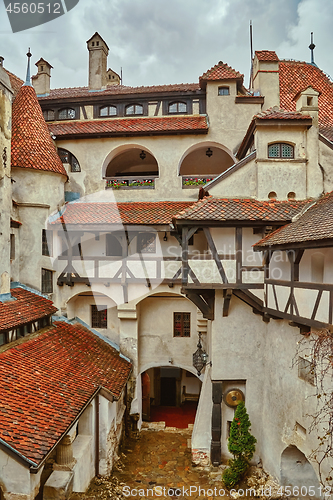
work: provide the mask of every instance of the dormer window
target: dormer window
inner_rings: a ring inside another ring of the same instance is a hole
[[[66,108],[59,111],[58,115],[58,119],[61,120],[71,119],[75,119],[76,115],[76,113],[75,109],[70,108]]]
[[[182,102],[174,102],[169,104],[169,113],[186,113],[187,111],[187,107],[186,103]]]
[[[77,159],[72,153],[65,149],[59,148],[58,149],[58,154],[62,162],[62,163],[69,164],[71,168],[71,172],[81,172],[80,164],[79,163]]]
[[[292,145],[284,143],[273,143],[275,144],[270,144],[268,147],[268,158],[294,158],[294,148]]]
[[[218,95],[221,96],[230,95],[229,87],[223,86],[224,87],[219,87],[218,90]]]
[[[101,107],[99,112],[99,116],[103,117],[106,116],[117,116],[117,108],[114,106],[103,106],[105,107]]]
[[[126,115],[142,115],[143,113],[143,106],[138,104],[134,104],[132,105],[128,105],[125,110]]]
[[[42,67],[41,65],[41,71],[45,70],[44,69],[43,65]]]

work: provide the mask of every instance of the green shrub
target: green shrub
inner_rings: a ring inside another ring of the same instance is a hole
[[[228,441],[228,449],[233,454],[234,459],[229,460],[229,468],[224,470],[222,477],[224,484],[229,489],[237,484],[243,477],[249,466],[249,462],[253,456],[255,449],[256,438],[249,432],[251,425],[244,403],[240,402],[237,407],[234,418],[231,424],[229,440]]]

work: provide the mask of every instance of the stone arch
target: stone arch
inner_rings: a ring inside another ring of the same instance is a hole
[[[159,173],[158,163],[153,153],[147,147],[136,144],[126,144],[116,148],[108,154],[103,163],[102,170],[102,177],[105,178],[140,176],[158,177]]]
[[[310,486],[314,487],[316,494],[315,496],[311,496],[311,498],[320,498],[319,491],[320,484],[313,467],[306,457],[304,453],[299,450],[296,446],[290,445],[282,452],[281,459],[281,465],[280,469],[281,473],[281,477],[280,481],[282,486],[300,487],[298,488],[300,489],[302,485],[305,493],[305,490],[309,491]],[[310,497],[306,493],[304,497]],[[303,495],[300,490],[300,495]]]
[[[223,145],[216,142],[206,141],[194,145],[187,149],[180,160],[178,170],[179,175],[186,176],[202,175],[215,176],[220,174],[237,162],[237,161],[232,152]]]

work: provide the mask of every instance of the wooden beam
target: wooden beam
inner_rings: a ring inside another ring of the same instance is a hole
[[[182,284],[185,285],[188,283],[189,268],[188,259],[188,238],[187,240],[188,228],[183,226],[182,231]]]
[[[236,257],[236,283],[241,283],[242,281],[242,263],[243,259],[242,248],[242,228],[240,227],[236,227],[235,241]]]
[[[203,229],[208,243],[208,245],[211,251],[216,264],[223,283],[228,283],[228,280],[223,267],[222,263],[219,258],[218,253],[216,248],[212,237],[210,231],[208,227],[204,227]]]
[[[232,295],[232,289],[226,289],[224,292],[223,310],[222,315],[223,317],[227,317],[229,313],[229,309]]]

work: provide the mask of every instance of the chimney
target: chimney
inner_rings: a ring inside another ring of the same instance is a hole
[[[45,60],[41,58],[35,65],[37,66],[38,70],[37,75],[32,76],[32,83],[34,88],[37,95],[48,95],[50,92],[50,88],[51,70],[53,67]]]
[[[262,50],[264,51],[256,51],[253,61],[252,77],[254,94],[264,96],[265,100],[264,103],[263,110],[276,106],[280,107],[279,71],[279,59],[274,51]]]
[[[107,82],[106,83],[107,86],[118,85],[120,85],[121,81],[121,79],[119,75],[110,68],[109,68],[106,75]]]
[[[107,83],[107,58],[109,51],[109,49],[107,45],[100,35],[97,32],[86,42],[89,53],[89,89],[94,90],[100,90],[106,87]]]

